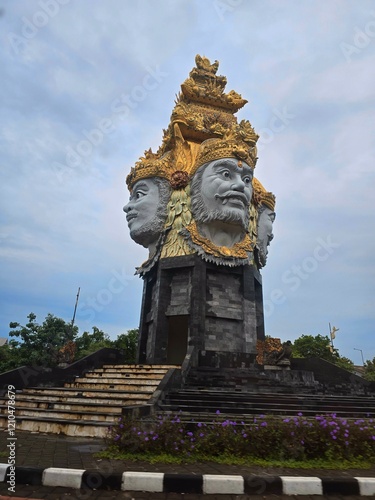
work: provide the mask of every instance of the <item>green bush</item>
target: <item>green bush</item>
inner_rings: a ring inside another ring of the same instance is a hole
[[[286,418],[269,416],[255,416],[250,424],[222,418],[217,410],[217,417],[210,423],[183,423],[178,415],[172,416],[160,415],[151,422],[136,421],[129,418],[120,418],[117,424],[109,428],[107,443],[112,451],[148,456],[166,454],[190,457],[218,457],[224,455],[230,455],[255,459],[278,460],[314,460],[318,459],[337,460],[375,460],[375,422],[371,418],[352,420],[339,417],[334,414],[311,417],[304,417],[301,412],[295,417]]]

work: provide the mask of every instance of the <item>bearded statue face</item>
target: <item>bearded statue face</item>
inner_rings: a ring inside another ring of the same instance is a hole
[[[168,181],[165,179],[154,177],[150,178],[141,179],[134,184],[128,204],[123,207],[126,216],[131,238],[137,243],[147,248],[155,245],[162,233],[167,213],[167,205],[170,195],[171,190]]]
[[[260,263],[262,267],[266,264],[268,252],[268,247],[273,238],[273,223],[276,216],[275,212],[265,205],[261,205],[259,210],[258,221],[257,236],[257,240],[256,244],[258,251]]]
[[[196,173],[191,184],[191,210],[195,220],[199,223],[206,224],[218,221],[240,226],[243,231],[247,230],[249,222],[249,208],[252,195],[252,185],[253,171],[246,163],[240,162],[234,158],[224,158],[207,163],[201,166]]]

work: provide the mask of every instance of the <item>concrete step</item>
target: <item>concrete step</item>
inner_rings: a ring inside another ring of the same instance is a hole
[[[168,372],[169,368],[168,369],[162,368],[143,368],[139,369],[133,368],[102,368],[100,369],[96,369],[91,372],[96,373],[108,373],[112,374],[113,373],[124,374],[128,373],[141,374],[147,375],[150,374],[154,374],[163,375]]]
[[[189,389],[180,390],[170,391],[170,396],[177,395],[182,398],[196,399],[231,400],[235,399],[238,400],[272,402],[276,400],[280,402],[291,402],[301,404],[314,404],[319,403],[332,404],[341,403],[339,404],[371,405],[375,405],[375,396],[332,396],[328,395],[292,394],[287,395],[278,393],[263,393],[242,391],[240,392],[207,390]]]
[[[341,416],[357,418],[375,416],[375,398],[363,396],[357,397],[336,396],[306,395],[281,394],[277,393],[270,394],[240,391],[242,392],[235,392],[228,390],[217,390],[189,388],[169,392],[159,406],[163,411],[174,412],[182,411],[189,413],[195,412],[204,413],[214,413],[218,411],[234,415],[241,414],[296,415],[301,411],[303,415],[310,416],[328,413],[335,413]]]
[[[307,404],[302,405],[295,402],[280,402],[276,401],[272,402],[254,401],[222,400],[219,406],[247,408],[261,407],[265,409],[281,410],[288,409],[297,411],[307,410],[317,412],[317,411],[331,413],[337,411],[341,411],[352,410],[371,413],[375,413],[375,403],[373,406],[352,404],[341,405],[340,403],[334,404],[317,403],[313,405]],[[197,399],[173,397],[167,396],[164,400],[170,404],[179,404],[195,406],[203,406],[218,409],[218,401],[206,399]]]
[[[16,417],[16,429],[33,432],[61,434],[78,437],[100,437],[105,438],[108,433],[108,422],[94,422],[78,420],[68,420],[43,417],[32,417],[28,416],[22,417]],[[7,417],[0,415],[0,428],[7,428]]]
[[[61,409],[30,408],[22,407],[18,407],[18,413],[20,418],[29,417],[46,417],[54,419],[75,420],[95,422],[107,422],[110,424],[116,422],[121,415],[121,407],[116,414],[103,411],[92,412],[82,411],[83,412],[75,411],[69,411]]]
[[[70,388],[93,389],[101,389],[106,392],[109,389],[117,389],[123,391],[131,391],[136,392],[138,391],[147,392],[151,394],[154,392],[159,383],[158,380],[156,384],[143,385],[140,383],[126,383],[119,382],[115,383],[107,384],[96,382],[91,383],[87,382],[78,382],[68,383],[64,386]]]
[[[31,387],[17,392],[16,401],[16,428],[33,432],[60,433],[68,435],[89,436],[104,436],[107,432],[108,426],[117,421],[125,406],[134,405],[143,405],[148,401],[168,371],[170,367],[160,366],[135,367],[134,365],[109,365],[98,370],[94,370],[81,377],[76,377],[74,381],[65,383],[63,387]],[[5,397],[0,400],[0,427],[6,427],[7,423],[6,414],[6,402]]]
[[[157,386],[160,382],[160,380],[164,377],[160,377],[156,379],[152,379],[144,377],[124,379],[122,378],[112,378],[102,376],[104,377],[90,377],[92,378],[84,377],[77,377],[74,382],[76,384],[93,384],[95,383],[103,385],[123,384],[134,385],[144,385]],[[68,384],[64,384],[65,388]]]
[[[89,372],[85,373],[85,378],[103,379],[122,379],[122,380],[130,378],[135,380],[139,379],[150,380],[161,380],[166,372],[162,373],[146,372],[139,373],[126,371],[120,372],[109,372],[111,371],[98,372]]]
[[[119,369],[130,369],[139,370],[144,369],[148,370],[155,369],[159,369],[168,371],[169,369],[176,368],[181,368],[181,365],[164,365],[152,364],[148,365],[146,364],[138,365],[126,364],[112,365],[106,364],[108,365],[103,365],[102,369],[108,369],[110,368],[118,370]]]
[[[237,397],[236,394],[230,394],[220,398],[221,404],[232,406],[249,406],[254,405],[267,407],[287,407],[306,408],[330,412],[337,410],[344,410],[347,408],[356,408],[375,412],[375,400],[334,400],[315,400],[313,401],[288,398],[281,399],[276,396],[272,399],[260,398],[252,396],[246,397]],[[201,404],[199,403],[217,405],[219,399],[212,395],[177,393],[169,393],[165,400],[171,402],[180,402],[186,404]]]
[[[282,408],[258,406],[255,405],[251,407],[239,406],[229,406],[221,404],[217,404],[214,406],[204,405],[203,403],[200,405],[191,405],[174,403],[174,404],[163,403],[158,405],[163,412],[169,412],[180,415],[180,412],[191,414],[196,413],[210,415],[208,414],[215,415],[216,411],[220,408],[220,414],[224,414],[231,415],[232,418],[239,415],[281,415],[287,417],[294,417],[301,413],[306,417],[313,417],[320,414],[335,413],[338,417],[357,418],[371,417],[375,416],[375,412],[369,413],[360,409],[351,409],[347,408],[343,410],[325,411],[317,411],[299,407],[300,408],[290,408],[286,407]]]
[[[34,408],[49,409],[59,409],[71,411],[99,412],[105,410],[106,412],[111,414],[116,413],[121,413],[122,408],[126,406],[131,406],[139,404],[145,404],[148,400],[140,400],[118,401],[114,402],[111,400],[105,400],[95,401],[82,399],[68,398],[59,400],[57,399],[52,400],[48,399],[40,400],[36,398],[30,399],[19,398],[17,401],[17,413],[22,408],[26,408],[30,409]],[[0,404],[0,409],[4,409],[4,413],[7,406],[6,404]]]
[[[103,389],[78,389],[62,387],[52,388],[37,388],[31,388],[23,389],[22,393],[17,394],[17,398],[23,395],[46,397],[56,396],[61,398],[68,397],[95,398],[101,398],[103,397],[115,400],[118,399],[125,399],[140,398],[149,399],[150,395],[149,391],[140,391],[134,392],[134,390],[130,391],[124,391],[109,389],[103,391]]]

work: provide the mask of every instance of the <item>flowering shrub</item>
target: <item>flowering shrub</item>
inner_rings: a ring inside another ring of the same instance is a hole
[[[183,456],[203,456],[212,457],[230,454],[240,457],[283,460],[305,460],[321,458],[340,460],[363,459],[375,459],[375,422],[372,418],[351,420],[331,414],[305,418],[301,413],[294,417],[255,416],[251,422],[236,421],[222,418],[218,410],[216,417],[211,423],[197,422],[182,423],[179,415],[160,415],[151,422],[136,421],[129,418],[120,418],[117,424],[109,428],[108,444],[120,452],[143,454],[169,454]]]

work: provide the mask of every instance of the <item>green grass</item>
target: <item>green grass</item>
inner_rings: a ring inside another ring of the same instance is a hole
[[[223,454],[220,456],[214,456],[202,454],[195,454],[194,457],[183,457],[166,453],[159,454],[122,452],[112,447],[106,450],[96,454],[95,457],[103,459],[122,460],[134,462],[142,461],[152,464],[182,464],[203,463],[208,462],[228,465],[291,468],[292,469],[332,469],[337,470],[360,469],[370,469],[374,466],[370,461],[359,458],[351,461],[339,460],[316,459],[308,460],[269,460],[250,457],[238,457],[228,454]]]

